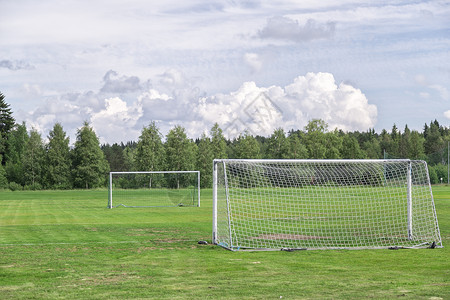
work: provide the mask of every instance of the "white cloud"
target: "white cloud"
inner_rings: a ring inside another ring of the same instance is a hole
[[[296,42],[300,42],[333,37],[335,30],[335,22],[328,22],[324,24],[318,24],[314,19],[308,19],[304,25],[300,25],[298,21],[287,17],[282,17],[273,17],[268,19],[265,27],[261,30],[259,32],[258,36],[263,39],[272,39],[292,41]]]
[[[110,143],[119,142],[126,142],[130,140],[130,137],[135,137],[139,134],[139,130],[135,128],[136,123],[142,115],[142,110],[138,107],[128,107],[126,102],[117,97],[105,99],[105,108],[99,112],[92,115],[91,120],[92,125],[100,139],[101,143],[112,142]]]
[[[22,70],[31,70],[35,69],[35,67],[27,62],[20,60],[1,60],[0,63],[0,68],[5,68],[13,71]]]
[[[443,100],[450,100],[450,95],[449,90],[445,87],[440,85],[434,84],[429,86],[430,88],[435,90],[438,91],[438,92],[440,96]]]
[[[209,2],[194,0],[182,2],[174,0],[148,2],[140,0],[129,2],[96,0],[89,3],[89,10],[80,2],[72,1],[61,7],[56,0],[28,1],[3,1],[0,13],[0,78],[2,88],[18,119],[46,131],[58,120],[72,135],[84,120],[96,120],[96,125],[108,141],[114,136],[100,120],[119,118],[121,113],[137,120],[135,124],[123,121],[129,139],[135,139],[134,133],[154,119],[163,129],[178,124],[186,126],[191,136],[210,128],[216,117],[225,126],[235,120],[236,129],[247,126],[259,134],[270,133],[274,125],[301,129],[313,116],[323,118],[332,126],[361,130],[372,127],[376,119],[375,100],[382,113],[377,130],[402,123],[418,129],[432,116],[442,115],[442,106],[424,102],[449,99],[448,69],[442,63],[449,60],[448,18],[450,7],[445,1],[398,1],[394,4],[344,0],[257,2],[221,1]],[[255,97],[262,96],[261,106],[266,94],[274,104],[245,110]],[[107,107],[105,100],[117,98],[126,104],[122,111],[113,113],[112,107]],[[335,76],[320,75],[293,77],[309,72],[327,71]],[[348,85],[338,83],[347,79],[355,84]],[[368,98],[359,90],[355,86],[362,87]]]
[[[423,74],[419,74],[414,77],[414,81],[418,84],[427,88],[437,91],[440,97],[444,100],[450,100],[450,93],[447,87],[444,86],[439,84],[431,84],[429,79],[424,76]],[[430,98],[430,93],[426,92],[420,92],[419,95],[422,98]]]
[[[450,119],[450,110],[448,110],[444,112],[444,116],[448,119]]]
[[[253,73],[254,72],[258,72],[261,68],[263,63],[260,57],[257,53],[245,53],[244,58],[244,62],[249,66]]]
[[[191,138],[199,137],[203,132],[207,131],[217,122],[227,137],[232,138],[247,130],[254,135],[269,136],[276,128],[293,129],[302,129],[313,117],[325,120],[331,129],[338,128],[348,131],[359,130],[363,131],[375,126],[377,115],[377,107],[369,102],[361,91],[348,84],[337,84],[332,73],[308,73],[304,76],[299,76],[291,83],[283,87],[279,86],[260,87],[254,82],[245,82],[234,92],[204,96],[196,89],[188,87],[180,89],[176,86],[170,95],[153,88],[143,92],[133,98],[125,99],[119,96],[103,98],[104,93],[89,92],[65,95],[47,102],[46,106],[39,108],[26,115],[27,123],[38,129],[42,133],[49,132],[56,121],[70,128],[68,133],[73,142],[77,128],[85,121],[90,122],[102,143],[125,142],[138,139],[141,129],[152,121],[156,121],[163,134],[175,125],[184,126]]]
[[[118,76],[118,73],[110,69],[105,75],[103,79],[104,85],[100,91],[107,93],[124,93],[138,91],[142,89],[139,78],[136,76]]]
[[[424,99],[428,99],[430,98],[430,94],[426,92],[421,92],[420,91],[419,96]]]
[[[310,73],[295,78],[293,83],[283,88],[278,86],[264,87],[259,87],[253,82],[246,82],[235,92],[226,95],[221,94],[202,99],[197,107],[196,112],[203,121],[210,126],[216,122],[224,129],[224,133],[232,138],[248,129],[253,134],[266,136],[272,133],[274,129],[281,127],[287,130],[292,129],[302,129],[312,118],[319,118],[324,120],[328,123],[330,128],[338,128],[346,131],[359,130],[366,130],[375,126],[377,115],[377,109],[375,105],[369,103],[364,94],[358,89],[346,84],[336,84],[333,74],[328,73]]]
[[[427,81],[426,77],[422,74],[417,74],[414,78],[415,82],[419,84],[420,85],[424,86],[428,84]]]

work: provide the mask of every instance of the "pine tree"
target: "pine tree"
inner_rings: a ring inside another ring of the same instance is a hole
[[[97,135],[87,122],[84,122],[83,126],[78,130],[75,144],[72,152],[73,174],[73,182],[75,187],[88,189],[103,186],[106,182],[107,174],[109,171],[109,166],[103,153],[100,147]]]
[[[214,158],[212,150],[211,142],[210,138],[203,134],[200,139],[198,143],[197,161],[197,165],[196,170],[200,171],[201,180],[201,187],[211,187],[212,183],[212,162]]]
[[[2,164],[0,164],[0,189],[3,189],[7,187],[8,183],[8,181],[6,177],[6,172]],[[2,159],[2,158],[1,154],[0,157],[0,163]]]
[[[23,186],[24,185],[23,166],[23,158],[25,154],[26,145],[29,138],[26,126],[24,122],[20,125],[16,125],[9,134],[6,147],[5,159],[6,163],[5,167],[6,173],[7,178],[10,183],[13,182]]]
[[[406,124],[404,131],[401,135],[399,139],[399,148],[398,146],[399,156],[401,158],[409,158],[410,138],[411,132],[407,125]]]
[[[221,159],[226,159],[227,157],[227,146],[226,141],[223,135],[223,131],[222,130],[216,122],[211,129],[210,133],[214,158],[218,159],[223,158]]]
[[[48,138],[49,141],[46,147],[46,175],[48,186],[52,188],[63,189],[71,188],[72,184],[70,171],[71,167],[69,140],[60,123],[56,123],[50,132]]]
[[[10,105],[5,102],[5,97],[0,91],[0,155],[4,155],[6,150],[7,144],[6,146],[7,137],[10,132],[13,128],[15,124],[15,120],[12,115],[12,112],[9,106]],[[0,160],[0,163],[2,163],[2,160]]]
[[[34,190],[42,188],[44,182],[43,177],[43,168],[45,156],[44,155],[44,147],[42,139],[40,134],[34,129],[32,129],[29,138],[27,142],[25,151],[23,159],[23,166],[24,174],[23,172],[25,186],[30,188]]]
[[[409,147],[408,157],[411,159],[424,159],[425,156],[424,151],[424,143],[425,139],[421,136],[419,132],[415,131],[410,132]]]
[[[110,166],[111,171],[128,171],[128,166],[125,158],[124,151],[124,144],[120,145],[116,143],[112,144],[114,145],[105,144],[107,145],[102,145],[102,150]]]

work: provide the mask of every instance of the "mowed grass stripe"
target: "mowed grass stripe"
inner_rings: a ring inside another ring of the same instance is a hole
[[[165,239],[168,232],[174,231],[173,236],[180,232],[187,231],[187,240],[195,240],[196,236],[190,236],[189,232],[196,232],[191,224],[193,220],[192,210],[199,209],[195,207],[150,208],[128,208],[106,209],[107,191],[57,191],[31,192],[8,192],[0,194],[0,245],[11,245],[67,243],[73,244],[98,243],[146,242],[156,239]],[[167,219],[172,219],[169,230],[165,230],[168,224]],[[154,233],[147,228],[156,228]],[[18,198],[22,193],[23,199]]]
[[[26,243],[28,238],[38,240],[40,232],[45,234],[37,244],[0,245],[0,295],[6,299],[278,299],[393,299],[397,298],[420,299],[450,299],[450,294],[450,187],[433,187],[444,249],[335,251],[269,252],[231,252],[215,245],[197,245],[196,240],[211,240],[211,190],[202,190],[202,207],[144,208],[119,208],[110,210],[106,208],[107,191],[8,192],[0,192],[0,238],[5,242]],[[16,228],[15,238],[4,232]],[[4,203],[18,200],[19,208]],[[64,237],[71,237],[73,241],[58,242]],[[43,199],[42,205],[32,201]],[[3,207],[9,207],[9,213],[4,212]],[[3,216],[8,220],[8,224],[4,223]]]

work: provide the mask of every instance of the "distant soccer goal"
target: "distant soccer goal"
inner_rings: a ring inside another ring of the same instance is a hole
[[[399,160],[223,160],[213,161],[213,243],[234,251],[239,250],[295,250],[318,249],[346,249],[409,248],[442,247],[442,244],[427,167],[425,161]]]
[[[109,179],[109,191],[108,208],[112,208],[120,206],[127,207],[159,207],[182,206],[200,206],[200,171],[148,171],[146,172],[110,172]]]

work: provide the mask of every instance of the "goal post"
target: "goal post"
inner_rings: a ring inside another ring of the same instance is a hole
[[[182,206],[195,206],[200,207],[200,171],[137,171],[133,172],[109,172],[109,185],[108,208],[114,208],[119,206],[130,207],[159,207]]]
[[[390,160],[327,160],[215,159],[213,163],[213,243],[233,251],[242,250],[351,249],[413,248],[442,247],[442,244],[426,162],[406,159]]]

